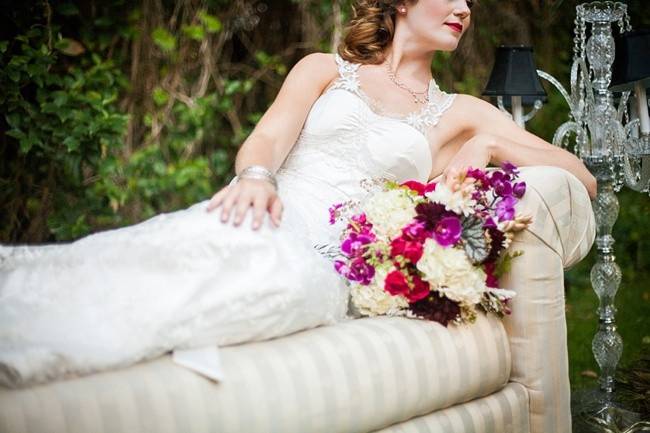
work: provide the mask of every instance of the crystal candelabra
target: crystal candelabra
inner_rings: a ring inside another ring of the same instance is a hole
[[[622,92],[617,107],[610,87],[615,51],[613,27],[620,33],[631,31],[626,5],[619,2],[599,1],[578,5],[575,23],[574,60],[571,71],[571,94],[553,76],[538,70],[539,76],[547,80],[559,90],[570,107],[570,120],[560,126],[553,137],[554,145],[567,146],[574,137],[574,150],[598,181],[597,195],[593,202],[597,226],[596,244],[598,257],[591,271],[592,286],[599,299],[599,328],[592,341],[592,350],[600,369],[600,390],[586,392],[579,397],[578,410],[591,415],[600,426],[629,425],[636,420],[633,412],[622,409],[614,397],[615,380],[614,375],[623,350],[623,341],[616,328],[614,300],[621,280],[621,271],[614,258],[612,228],[618,216],[619,204],[615,193],[625,184],[634,190],[647,192],[650,185],[650,151],[645,86],[637,86],[636,95],[637,109],[631,113],[641,117],[633,120],[628,106],[630,91]]]

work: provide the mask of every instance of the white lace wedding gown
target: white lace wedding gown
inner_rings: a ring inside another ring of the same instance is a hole
[[[0,246],[0,383],[6,386],[20,386],[127,365],[173,350],[212,347],[212,353],[190,352],[178,362],[219,380],[222,373],[210,370],[218,346],[271,338],[346,319],[348,292],[342,278],[336,274],[330,261],[318,253],[313,245],[336,242],[339,228],[328,225],[328,209],[332,204],[360,196],[360,180],[375,177],[387,177],[399,181],[414,179],[426,182],[432,162],[425,131],[436,124],[455,96],[440,91],[433,80],[430,87],[430,102],[423,110],[401,118],[376,113],[370,100],[360,89],[357,66],[336,56],[340,77],[314,104],[294,148],[277,175],[285,212],[280,228],[263,227],[259,232],[251,231],[249,219],[238,228],[220,222],[218,212],[206,213],[207,200],[180,211],[161,214],[133,226],[96,233],[69,244],[34,246]]]

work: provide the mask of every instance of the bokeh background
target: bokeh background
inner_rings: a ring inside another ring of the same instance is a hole
[[[351,12],[349,0],[132,0],[2,1],[0,11],[0,243],[34,243],[71,241],[92,232],[137,223],[157,213],[176,210],[209,197],[232,176],[235,152],[276,94],[289,68],[310,51],[333,51]],[[479,0],[472,13],[472,25],[455,53],[437,53],[431,68],[443,90],[480,96],[492,66],[495,47],[501,44],[532,44],[539,67],[567,83],[572,54],[575,0]],[[650,346],[650,201],[648,196],[625,190],[620,193],[621,213],[615,229],[617,260],[624,272],[617,300],[619,330],[625,340],[624,365]],[[591,354],[591,339],[597,327],[596,298],[589,284],[589,272],[595,256],[593,250],[587,259],[566,274],[567,312],[570,344],[571,378],[574,388],[594,385],[597,368]],[[569,113],[560,95],[548,85],[549,103],[527,127],[548,141]],[[633,28],[650,27],[647,0],[629,0],[628,4]]]

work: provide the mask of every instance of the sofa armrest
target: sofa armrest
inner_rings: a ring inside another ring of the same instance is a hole
[[[554,167],[521,167],[521,178],[527,182],[527,192],[517,206],[518,212],[532,214],[533,222],[527,229],[516,236],[510,250],[522,251],[523,255],[514,259],[511,271],[502,278],[502,287],[514,290],[517,294],[512,301],[512,314],[506,317],[504,322],[509,338],[512,357],[511,381],[522,383],[529,389],[531,433],[553,432],[566,433],[571,432],[570,393],[568,370],[568,356],[564,294],[564,269],[576,263],[586,255],[593,244],[595,233],[595,221],[589,197],[585,187],[575,176],[565,170]]]

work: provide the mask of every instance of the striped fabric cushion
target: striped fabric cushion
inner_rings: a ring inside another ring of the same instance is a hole
[[[375,433],[529,433],[528,394],[526,388],[517,383],[510,383],[499,391],[482,398],[441,410],[400,423],[378,431]]]
[[[574,175],[561,168],[547,166],[521,167],[522,178],[527,182],[528,191],[518,206],[533,216],[533,223],[528,230],[560,256],[564,268],[568,268],[584,258],[591,248],[595,237],[595,219],[590,200],[585,187]]]
[[[435,323],[401,318],[381,317],[353,320],[334,326],[319,327],[274,340],[221,348],[221,355],[227,380],[217,384],[173,364],[168,356],[124,369],[22,390],[0,390],[0,431],[4,433],[75,432],[91,433],[150,432],[221,432],[302,432],[368,432],[446,407],[493,393],[505,385],[510,374],[510,352],[504,328],[498,319],[481,315],[473,326],[451,326],[447,329]]]

